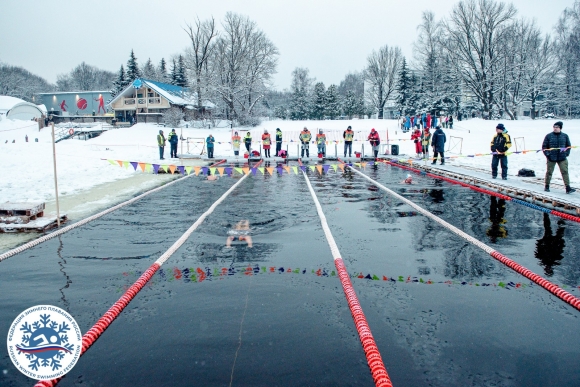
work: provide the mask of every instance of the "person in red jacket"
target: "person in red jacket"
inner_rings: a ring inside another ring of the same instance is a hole
[[[380,140],[378,132],[373,128],[372,128],[368,138],[372,147],[373,152],[375,159],[377,159],[379,150]]]
[[[429,113],[428,112],[426,119],[426,128],[431,128],[432,120],[431,114]]]
[[[415,129],[411,137],[411,138],[414,142],[415,146],[416,156],[418,159],[422,157],[421,155],[423,150],[422,148],[421,137],[421,133],[419,129]]]
[[[267,130],[264,130],[264,134],[262,136],[262,146],[264,150],[264,153],[266,158],[270,158],[270,157],[271,137]]]

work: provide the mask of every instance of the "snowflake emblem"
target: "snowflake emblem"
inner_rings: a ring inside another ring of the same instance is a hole
[[[61,368],[60,360],[64,358],[66,353],[72,353],[74,346],[70,344],[67,333],[71,329],[64,321],[60,324],[51,320],[50,314],[44,314],[40,316],[40,320],[29,324],[25,322],[21,325],[20,330],[24,333],[22,337],[22,344],[15,345],[19,353],[25,353],[26,358],[30,361],[29,367],[36,372],[41,367],[51,367],[53,372]]]

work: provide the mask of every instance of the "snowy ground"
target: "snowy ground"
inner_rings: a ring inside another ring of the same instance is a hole
[[[88,140],[69,139],[56,144],[59,185],[59,192],[65,196],[88,190],[94,187],[133,176],[141,172],[114,166],[102,159],[159,163],[156,136],[160,128],[151,124],[139,124],[130,128],[111,130],[96,138]],[[0,183],[0,201],[51,201],[54,197],[51,136],[49,127],[39,132],[35,122],[4,120],[0,122],[0,157],[4,171]],[[265,121],[257,128],[251,129],[254,140],[258,141],[265,128],[273,136],[277,127],[282,129],[290,155],[297,154],[298,133],[306,125],[314,135],[318,129],[323,129],[330,141],[342,140],[342,132],[350,124],[356,133],[352,151],[360,150],[364,143],[366,155],[370,153],[368,142],[364,141],[371,128],[378,129],[382,142],[386,143],[387,129],[391,143],[400,145],[400,153],[414,156],[414,143],[409,141],[410,133],[403,133],[397,127],[397,122],[390,120],[352,120],[348,121]],[[470,155],[489,152],[489,146],[497,122],[473,119],[456,123],[455,129],[444,129],[447,136],[446,156],[454,156],[461,155]],[[533,150],[540,149],[544,136],[551,130],[554,120],[503,121],[514,143],[512,150],[521,149]],[[181,128],[176,131],[184,137],[189,137],[191,142],[200,141],[211,133],[216,138],[215,157],[233,155],[230,142],[231,132],[230,128],[210,129]],[[516,175],[520,168],[535,169],[537,177],[545,174],[545,157],[540,153],[531,152],[526,154],[512,155],[509,159],[509,175]],[[466,165],[489,169],[492,156],[466,157],[449,160],[450,165]],[[570,175],[573,186],[580,186],[580,149],[573,149],[570,158]],[[564,121],[563,131],[569,134],[573,145],[578,144],[580,140],[580,120]],[[165,147],[166,164],[180,165],[179,159],[169,160],[169,147]],[[327,147],[327,155],[334,155],[335,145],[331,142]],[[189,152],[199,154],[199,150],[191,143]],[[342,153],[343,143],[337,145],[339,157]],[[316,154],[316,146],[311,144],[311,156]],[[151,174],[150,180],[154,181],[160,177]],[[243,136],[245,128],[235,129]],[[553,175],[558,182],[559,174],[557,170]],[[188,165],[197,161],[183,161]],[[260,143],[255,143],[253,148],[258,148]],[[27,134],[30,142],[24,142]],[[163,128],[166,134],[171,129]],[[38,137],[39,143],[33,141]],[[187,152],[186,144],[183,152]]]

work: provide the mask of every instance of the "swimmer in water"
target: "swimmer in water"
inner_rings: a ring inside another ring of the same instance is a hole
[[[250,235],[250,226],[248,220],[242,220],[235,225],[233,229],[228,231],[228,237],[226,241],[226,247],[231,247],[231,243],[236,240],[241,241],[246,241],[248,248],[252,248],[253,244],[252,239]]]
[[[407,178],[400,183],[402,184],[414,184],[412,180],[412,178],[411,174],[407,174],[406,177]]]

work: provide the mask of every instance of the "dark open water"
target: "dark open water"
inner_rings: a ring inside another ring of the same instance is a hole
[[[61,382],[61,386],[195,385],[240,386],[372,386],[372,379],[326,243],[314,205],[302,176],[262,176],[249,176],[214,212],[133,301]],[[580,386],[580,312],[521,277],[482,252],[349,172],[320,176],[309,174],[347,267],[394,386]],[[0,263],[0,332],[6,332],[13,319],[23,310],[36,304],[53,304],[71,312],[84,333],[121,295],[235,180],[227,177],[212,183],[193,177],[62,236]],[[364,172],[541,275],[580,295],[579,225],[520,206],[426,177],[415,177],[415,186],[402,186],[405,171],[384,166]],[[4,346],[0,346],[0,386],[29,386],[35,383],[14,369]],[[250,219],[255,246],[236,245],[230,249],[224,248],[227,231],[240,219]]]

